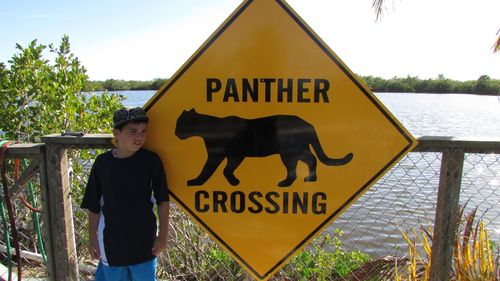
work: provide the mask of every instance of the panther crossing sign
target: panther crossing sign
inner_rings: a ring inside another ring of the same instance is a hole
[[[156,151],[163,160],[173,200],[256,279],[266,280],[283,267],[291,257],[303,248],[386,172],[416,145],[416,141],[336,55],[283,0],[255,0],[243,2],[196,52],[147,103],[145,107],[150,118],[146,147]]]

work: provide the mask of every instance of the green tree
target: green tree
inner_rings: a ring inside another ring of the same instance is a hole
[[[157,78],[153,80],[149,88],[151,90],[158,90],[162,85],[168,81],[168,79],[165,79]]]
[[[488,93],[489,87],[489,81],[492,79],[487,75],[481,75],[477,80],[475,85],[474,88],[474,93],[480,94],[484,94]]]
[[[93,95],[82,91],[83,87],[88,84],[86,71],[77,58],[70,50],[69,36],[63,36],[60,44],[57,48],[50,44],[49,51],[53,54],[54,60],[53,64],[43,58],[43,52],[47,47],[34,40],[25,48],[17,44],[18,53],[8,60],[9,66],[0,62],[0,130],[5,132],[4,138],[24,142],[39,142],[41,136],[68,130],[97,133],[110,132],[112,126],[111,121],[113,112],[122,106],[123,97],[105,92],[98,95]],[[85,182],[84,164],[93,159],[100,150],[68,150],[68,160],[72,163],[73,173],[72,181],[73,187],[71,192],[76,200],[81,200]],[[76,210],[74,214],[79,220],[83,220],[86,214],[80,210]],[[84,233],[77,242],[77,246],[86,242],[87,237]],[[40,187],[36,186],[35,192],[39,192]]]
[[[464,81],[458,81],[446,78],[444,75],[440,74],[436,79],[428,79],[422,80],[417,77],[408,76],[405,78],[394,77],[388,80],[378,77],[371,76],[359,77],[375,92],[404,92],[427,93],[460,93],[486,95],[498,95],[500,87],[500,80],[492,79],[487,75],[483,75],[476,80]]]
[[[0,129],[6,133],[6,138],[27,142],[38,142],[40,136],[65,130],[69,130],[98,133],[109,132],[111,125],[111,118],[113,111],[122,106],[123,97],[106,93],[97,96],[81,91],[87,83],[86,71],[77,58],[70,50],[69,36],[63,36],[60,44],[57,48],[50,44],[49,51],[55,55],[54,64],[43,58],[43,52],[47,47],[34,40],[25,48],[17,44],[16,48],[20,51],[8,61],[10,68],[3,63],[0,66]]]

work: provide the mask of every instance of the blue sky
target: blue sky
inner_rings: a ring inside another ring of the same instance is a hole
[[[74,1],[36,0],[0,0],[0,62],[6,63],[16,51],[16,42],[26,47],[30,41],[36,38],[38,42],[46,45],[53,43],[57,45],[64,34],[69,36],[72,49],[86,68],[91,80],[117,79],[136,80],[147,80],[170,77],[197,49],[241,2],[234,0],[179,0],[175,1],[159,0],[99,0]],[[491,47],[500,28],[500,0],[386,0],[385,14],[381,22],[375,22],[375,15],[371,6],[372,0],[287,0],[291,6],[353,71],[361,75],[372,75],[386,78],[409,75],[424,78],[434,78],[441,74],[449,78],[460,80],[474,80],[484,73],[495,79],[500,79],[500,54],[492,54]]]

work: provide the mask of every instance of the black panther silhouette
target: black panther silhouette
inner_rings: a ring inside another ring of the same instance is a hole
[[[348,164],[354,156],[351,152],[339,159],[328,158],[321,147],[318,137],[313,126],[297,116],[283,115],[278,115],[254,119],[245,119],[235,116],[231,116],[222,118],[201,114],[192,109],[182,113],[177,120],[175,135],[181,139],[197,136],[203,138],[207,151],[208,157],[201,172],[197,178],[186,181],[188,186],[194,186],[203,185],[212,175],[223,160],[227,157],[227,164],[223,172],[229,183],[234,186],[239,184],[239,180],[235,177],[234,172],[246,157],[263,157],[278,153],[287,170],[287,177],[277,184],[281,187],[290,186],[296,178],[296,167],[299,160],[307,164],[309,169],[309,175],[304,178],[306,182],[316,181],[316,169],[317,161],[309,146],[314,148],[317,156],[322,163],[332,166]]]

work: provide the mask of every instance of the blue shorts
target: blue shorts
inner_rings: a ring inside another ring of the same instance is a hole
[[[154,258],[153,260],[138,264],[129,266],[107,266],[100,262],[99,263],[95,275],[95,281],[156,281],[156,272],[157,258]]]

